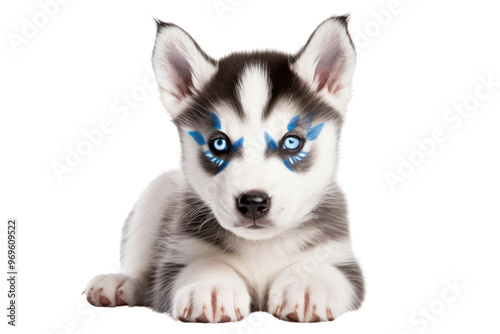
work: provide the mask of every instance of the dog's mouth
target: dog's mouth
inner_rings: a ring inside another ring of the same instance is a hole
[[[263,229],[268,227],[270,226],[266,225],[256,224],[255,222],[252,224],[240,225],[240,227],[242,227],[250,229]]]
[[[252,229],[255,230],[269,228],[273,226],[273,224],[271,220],[267,219],[244,219],[239,222],[239,223],[235,225],[235,227],[242,228]]]
[[[241,237],[245,239],[252,240],[260,240],[272,238],[282,230],[277,227],[271,219],[267,218],[261,218],[256,220],[243,218],[238,221],[233,225],[232,232]]]
[[[224,207],[217,207],[220,219],[219,222],[225,222],[225,226],[234,233],[239,236],[248,239],[259,239],[266,238],[270,232],[273,236],[276,231],[276,226],[274,221],[269,215],[262,217],[256,219],[252,217],[244,217],[238,212],[235,220],[235,213],[231,213]]]

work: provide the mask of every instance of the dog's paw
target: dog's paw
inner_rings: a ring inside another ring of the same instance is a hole
[[[89,303],[95,306],[111,307],[128,305],[129,306],[139,305],[140,303],[141,290],[139,284],[131,278],[122,274],[108,274],[104,275],[98,275],[91,280],[82,294],[86,294]]]
[[[243,281],[226,279],[217,281],[199,282],[192,283],[182,287],[175,292],[173,303],[173,318],[186,322],[199,322],[206,323],[210,322],[214,323],[221,322],[237,321],[248,315],[250,311],[250,297]]]
[[[339,306],[335,296],[336,294],[331,285],[318,279],[314,280],[309,280],[302,282],[291,282],[283,280],[279,280],[275,281],[270,290],[268,300],[268,312],[272,314],[276,317],[283,320],[297,322],[310,322],[331,321],[335,320]]]

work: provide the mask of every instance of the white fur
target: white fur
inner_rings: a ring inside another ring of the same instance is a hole
[[[203,313],[209,322],[217,322],[227,316],[234,321],[249,314],[251,298],[262,310],[267,304],[267,310],[283,319],[298,309],[298,321],[313,321],[315,315],[326,321],[330,316],[337,317],[355,306],[357,297],[353,283],[335,266],[355,263],[349,239],[317,243],[322,236],[320,229],[294,229],[312,216],[312,211],[322,199],[336,200],[329,185],[335,185],[338,129],[334,121],[326,121],[320,136],[312,142],[307,141],[303,150],[310,151],[314,148],[314,162],[306,172],[294,173],[285,168],[282,159],[266,157],[265,131],[278,142],[287,132],[287,123],[300,112],[294,102],[282,99],[275,104],[269,116],[264,121],[262,116],[271,93],[270,81],[266,69],[258,64],[245,67],[238,82],[237,96],[246,116],[241,119],[227,103],[214,101],[213,110],[221,120],[221,129],[232,142],[244,137],[244,147],[239,157],[230,163],[224,171],[214,176],[207,173],[199,163],[200,147],[187,132],[199,129],[180,128],[180,134],[183,144],[183,170],[163,174],[149,185],[135,206],[124,231],[122,250],[122,274],[99,275],[89,283],[85,291],[93,304],[103,306],[98,297],[103,296],[110,300],[110,306],[115,306],[117,291],[131,305],[139,304],[142,300],[148,272],[154,259],[160,263],[186,264],[171,284],[173,295],[171,312],[174,317],[194,321]],[[193,90],[198,92],[217,70],[217,66],[206,59],[190,37],[178,27],[170,26],[159,31],[153,57],[153,64],[160,88],[162,101],[169,112],[175,117],[190,103],[191,96],[181,96],[182,85],[175,73],[178,63],[167,56],[173,52],[182,57],[191,70]],[[352,75],[354,68],[354,52],[344,28],[336,20],[328,20],[319,27],[292,68],[315,92],[319,82],[315,75],[317,67],[332,50],[332,45],[340,50],[341,57],[334,60],[332,71],[342,75],[333,79],[332,89],[323,89],[318,94],[342,113],[350,97]],[[180,233],[185,204],[181,196],[190,188],[209,206],[221,227],[235,234],[227,240],[231,253],[192,236]],[[234,201],[239,195],[253,190],[259,190],[268,194],[272,201],[271,209],[267,216],[273,225],[262,229],[250,229],[237,225],[240,215]],[[167,228],[170,234],[165,240],[157,238]]]
[[[122,236],[126,241],[122,246],[121,274],[98,275],[89,282],[85,290],[86,295],[92,288],[94,293],[90,295],[95,305],[102,306],[99,301],[99,295],[103,295],[111,301],[110,306],[116,306],[116,292],[120,291],[128,305],[137,305],[145,289],[146,281],[146,275],[154,255],[153,249],[160,224],[165,213],[165,207],[168,202],[173,200],[184,185],[181,171],[172,171],[163,174],[158,177],[146,188],[133,208],[127,224],[128,225]],[[101,289],[100,294],[95,293]]]
[[[329,245],[324,245],[306,252],[300,252],[297,246],[303,244],[307,241],[314,241],[314,235],[296,235],[284,233],[284,235],[279,238],[257,242],[244,242],[240,244],[240,248],[237,256],[229,257],[224,257],[232,266],[246,278],[249,285],[257,292],[259,305],[263,307],[265,303],[265,290],[268,283],[278,278],[285,268],[295,267],[297,279],[303,280],[301,271],[307,273],[309,270],[306,264],[310,263],[316,266],[325,263],[340,263],[348,261],[352,258],[349,243],[333,243]]]
[[[257,301],[260,307],[264,307],[266,288],[270,281],[279,281],[277,288],[289,281],[291,275],[305,286],[316,285],[315,276],[331,278],[331,283],[325,287],[334,295],[341,297],[332,309],[337,316],[345,312],[352,303],[354,298],[353,290],[343,275],[336,269],[332,271],[326,268],[338,264],[345,264],[354,261],[350,244],[348,240],[319,245],[306,252],[301,252],[299,248],[309,242],[313,242],[318,236],[315,232],[299,234],[283,232],[279,237],[256,241],[238,239],[233,246],[237,249],[237,254],[227,253],[196,239],[186,238],[180,238],[171,246],[176,249],[183,249],[182,253],[176,253],[168,255],[168,260],[181,263],[189,263],[191,268],[177,279],[177,286],[204,281],[208,281],[213,284],[212,276],[216,275],[219,279],[223,279],[227,276],[234,277],[244,277],[245,281],[250,288],[257,293]],[[243,295],[248,292],[244,286],[238,285],[243,288],[238,292]],[[334,272],[333,276],[325,276],[325,273]],[[205,277],[205,270],[209,268],[207,275]],[[183,307],[179,312],[183,312]]]
[[[269,295],[268,308],[268,312],[277,314],[281,319],[286,319],[288,314],[297,312],[298,321],[303,322],[313,322],[313,313],[318,316],[323,320],[327,320],[330,315],[335,318],[349,310],[354,296],[354,290],[352,286],[345,276],[336,268],[325,263],[318,263],[314,269],[302,275],[294,272],[294,267],[284,270],[276,279],[272,284]],[[306,295],[309,294],[309,301],[306,303]]]
[[[228,316],[235,315],[229,308],[237,306],[240,310],[242,316],[248,314],[249,300],[246,284],[257,293],[259,306],[263,307],[266,287],[269,282],[273,282],[269,304],[269,311],[275,312],[274,306],[281,303],[284,295],[291,302],[296,302],[307,286],[313,291],[328,291],[328,293],[313,294],[313,296],[339,296],[334,301],[318,300],[318,305],[322,303],[332,308],[335,317],[346,311],[353,300],[352,288],[343,276],[332,265],[352,262],[353,258],[349,240],[321,245],[306,252],[299,252],[299,246],[312,241],[318,236],[313,233],[298,235],[284,232],[277,238],[254,241],[238,240],[238,252],[234,254],[226,253],[197,239],[183,238],[177,240],[170,246],[176,249],[182,249],[182,253],[175,252],[177,257],[167,256],[170,261],[190,264],[189,269],[182,272],[175,284],[174,310],[177,316],[182,316],[186,306],[188,296],[192,295],[200,297],[193,299],[193,315],[209,301],[211,291],[215,287],[220,294],[218,300],[225,309]],[[157,213],[165,208],[159,190],[176,193],[175,187],[182,188],[185,181],[182,174],[178,171],[162,174],[147,188],[134,208],[138,213],[129,223],[130,237],[122,266],[122,275],[100,275],[93,279],[86,288],[86,294],[92,287],[94,293],[102,288],[102,294],[113,302],[110,306],[115,306],[113,297],[118,287],[123,291],[128,305],[135,305],[139,299],[135,293],[142,290],[145,265],[152,256],[151,252],[155,229],[161,221],[161,214],[147,216],[144,212]],[[330,283],[322,284],[318,278],[329,277]],[[297,287],[293,289],[289,285],[291,275]],[[218,308],[215,320],[220,320],[221,313]],[[94,296],[95,305],[99,305],[98,296]],[[145,200],[151,201],[149,206],[145,206]],[[317,315],[321,317],[322,313],[318,310]],[[209,314],[213,313],[210,305]],[[122,283],[130,280],[129,284]]]
[[[127,240],[122,247],[122,264],[121,272],[141,282],[143,282],[153,256],[152,252],[154,243],[160,223],[165,213],[165,206],[176,197],[178,193],[183,186],[182,181],[182,175],[180,171],[172,171],[161,175],[149,185],[140,197],[133,209],[126,232],[123,237]]]
[[[245,68],[240,80],[238,95],[244,112],[249,119],[249,123],[260,125],[260,121],[262,114],[271,94],[270,89],[271,89],[266,70],[257,65],[253,65]]]
[[[190,262],[189,266],[182,271],[176,281],[174,288],[175,292],[173,306],[174,304],[173,314],[174,318],[184,317],[184,311],[189,310],[186,320],[195,321],[197,317],[205,312],[210,322],[220,322],[222,316],[226,315],[233,321],[239,320],[250,313],[250,297],[243,279],[231,268],[221,260],[207,260],[201,257]],[[215,297],[215,309],[212,304],[212,293]]]

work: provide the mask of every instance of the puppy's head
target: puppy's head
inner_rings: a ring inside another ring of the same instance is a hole
[[[218,60],[211,59],[186,32],[175,25],[159,22],[153,57],[153,66],[160,89],[162,102],[171,115],[179,130],[183,151],[183,168],[187,179],[195,192],[208,206],[223,227],[244,238],[251,239],[269,238],[304,221],[326,194],[328,187],[334,183],[339,131],[351,92],[351,82],[355,64],[355,52],[347,30],[347,17],[332,17],[321,24],[313,33],[303,48],[295,55],[271,52],[235,53]]]

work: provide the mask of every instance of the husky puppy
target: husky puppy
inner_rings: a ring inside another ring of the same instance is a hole
[[[355,51],[347,29],[348,16],[327,18],[313,33],[303,48],[294,55],[271,51],[234,53],[218,60],[209,57],[188,33],[174,24],[159,22],[152,60],[163,104],[177,126],[182,146],[182,169],[165,173],[153,181],[142,194],[123,227],[121,251],[121,274],[99,275],[90,281],[85,291],[88,301],[95,306],[143,305],[187,322],[223,322],[240,320],[254,311],[266,311],[283,320],[305,322],[333,320],[347,311],[359,308],[364,298],[364,285],[361,270],[352,252],[345,199],[336,182],[336,167],[339,136],[351,90],[355,61]]]

